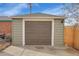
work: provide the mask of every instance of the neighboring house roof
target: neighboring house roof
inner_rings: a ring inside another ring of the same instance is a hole
[[[6,16],[0,16],[0,22],[12,22],[12,19],[10,17]]]
[[[0,16],[0,20],[11,20],[11,18],[7,16]]]
[[[62,16],[53,15],[47,14],[39,13],[35,13],[33,14],[29,15],[31,14],[24,15],[12,16],[10,17],[13,18],[57,18],[64,19],[66,17]]]

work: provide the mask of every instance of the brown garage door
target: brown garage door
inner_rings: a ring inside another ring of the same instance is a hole
[[[26,21],[25,24],[25,41],[26,45],[51,45],[51,21]]]

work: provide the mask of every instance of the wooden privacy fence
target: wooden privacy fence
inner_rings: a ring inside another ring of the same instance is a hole
[[[74,47],[73,46],[74,35],[72,34],[74,34],[73,30],[74,32],[74,27],[72,26],[65,26],[64,31],[64,41],[66,46]]]
[[[78,49],[79,51],[79,24],[76,24],[74,27],[74,48]]]
[[[66,46],[69,46],[79,50],[79,25],[77,24],[74,26],[65,26],[64,31],[64,41]]]

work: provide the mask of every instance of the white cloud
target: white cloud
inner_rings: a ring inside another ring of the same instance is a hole
[[[62,7],[63,6],[58,6],[60,7],[53,8],[49,8],[45,10],[42,11],[42,13],[51,14],[56,15],[60,15],[61,14],[62,15],[63,14]]]
[[[5,11],[0,14],[0,15],[7,16],[11,16],[19,14],[21,12],[22,8],[27,8],[27,4],[20,4],[18,5],[17,5],[11,9]]]
[[[7,10],[3,11],[3,9],[0,9],[0,16],[10,16],[17,15],[23,13],[21,11],[24,9],[22,8],[27,9],[28,7],[27,3],[22,3],[20,4],[19,4],[15,6],[14,7]],[[36,3],[34,4],[31,5],[33,6],[39,7],[39,4]],[[13,6],[13,5],[12,4],[12,6]],[[11,7],[11,6],[10,5],[10,7]]]

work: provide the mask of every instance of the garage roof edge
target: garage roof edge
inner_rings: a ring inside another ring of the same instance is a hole
[[[63,16],[54,15],[46,14],[39,14],[35,13],[37,14],[33,14],[29,15],[31,14],[23,15],[13,16],[9,17],[13,19],[20,18],[22,19],[23,18],[48,18],[61,19],[65,19],[65,17]]]

